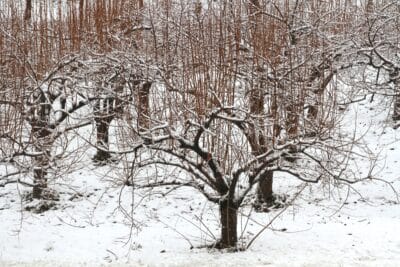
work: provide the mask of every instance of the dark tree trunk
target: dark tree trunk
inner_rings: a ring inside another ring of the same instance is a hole
[[[32,197],[36,199],[43,199],[43,192],[46,187],[47,189],[47,171],[49,167],[50,152],[52,144],[50,131],[47,129],[37,125],[33,124],[32,130],[32,134],[34,138],[34,145],[36,151],[42,153],[42,154],[33,158],[33,166],[34,184],[32,193]]]
[[[152,84],[151,82],[147,82],[142,85],[139,85],[138,96],[138,104],[137,102],[138,110],[138,120],[137,118],[138,127],[139,131],[144,130],[144,131],[148,130],[150,126],[149,101],[149,97],[150,89]]]
[[[47,174],[49,166],[49,162],[51,153],[51,148],[53,143],[51,133],[52,133],[49,124],[49,116],[51,107],[47,104],[45,95],[41,94],[39,97],[38,106],[33,109],[31,113],[35,114],[30,122],[31,127],[32,127],[31,131],[32,143],[35,149],[35,151],[41,153],[41,154],[33,158],[33,168],[34,184],[32,193],[32,197],[36,199],[42,199],[44,189],[47,188]]]
[[[314,103],[310,104],[307,114],[307,118],[308,124],[306,130],[306,136],[313,137],[317,135],[320,126],[318,122],[318,118],[320,106],[320,104],[322,101],[323,95],[326,88],[331,81],[334,75],[333,71],[325,76],[324,77],[325,70],[329,65],[324,64],[313,73],[310,78],[310,82],[308,85],[311,89],[313,86],[313,82],[318,81],[318,90],[311,90],[313,93]]]
[[[79,23],[81,32],[83,29],[84,24],[85,26],[84,21],[84,0],[79,0]]]
[[[220,202],[219,207],[220,211],[221,229],[221,238],[217,244],[216,247],[220,249],[228,248],[232,248],[236,247],[238,239],[237,232],[237,218],[238,206],[232,201],[227,200]]]
[[[108,160],[111,156],[109,152],[108,153],[109,145],[109,126],[112,120],[112,119],[111,115],[110,117],[98,119],[96,121],[96,126],[97,138],[96,143],[97,149],[96,154],[93,159],[95,161],[100,162],[104,162]]]
[[[250,111],[252,115],[255,115],[253,129],[250,130],[250,135],[248,136],[248,140],[252,149],[252,153],[254,156],[258,156],[266,152],[272,145],[272,139],[267,138],[267,132],[265,128],[265,123],[264,118],[266,114],[265,109],[265,85],[261,78],[253,87],[250,93]],[[259,0],[251,0],[249,3],[249,18],[252,23],[251,33],[252,37],[252,44],[256,53],[263,53],[258,51],[263,45],[264,40],[260,37],[263,30],[259,25],[262,18],[261,12],[258,12],[263,9]],[[273,197],[272,184],[273,176],[273,172],[269,172],[269,179],[261,179],[258,185],[257,192],[257,199],[255,204],[263,203],[265,199],[269,199]],[[260,64],[256,69],[263,70],[262,66]],[[262,71],[261,72],[259,77],[263,77]]]
[[[400,95],[396,95],[394,98],[394,106],[393,113],[392,117],[394,121],[399,121],[400,119]]]
[[[257,122],[250,131],[250,134],[248,138],[249,143],[252,149],[253,156],[258,156],[263,154],[268,151],[268,146],[272,144],[272,139],[265,138],[266,131],[263,126],[264,122],[261,118],[264,114],[264,101],[263,94],[261,90],[253,90],[251,99],[251,105],[250,109],[252,114],[260,115],[260,119],[254,121]],[[273,190],[272,186],[273,182],[273,171],[269,171],[265,176],[261,178],[257,188],[257,199],[255,205],[258,206],[264,203],[268,205],[270,201],[266,202],[265,200],[269,200],[274,198]],[[252,181],[249,182],[252,183]]]
[[[392,118],[395,122],[396,121],[400,120],[400,68],[394,68],[389,74],[389,79],[392,84],[393,84],[394,90],[395,95],[393,101],[394,102],[393,107],[393,111]]]
[[[271,206],[274,204],[275,198],[273,192],[273,171],[267,171],[264,176],[260,180],[257,189],[257,202],[260,203],[264,203],[268,205],[266,206]]]
[[[108,152],[109,148],[109,128],[112,121],[116,118],[121,117],[124,112],[124,99],[120,97],[123,93],[126,82],[123,77],[117,76],[110,81],[113,87],[113,95],[104,97],[96,102],[94,108],[94,115],[96,126],[96,142],[97,150],[93,160],[98,163],[105,163],[111,158],[111,154]]]
[[[111,156],[108,151],[109,147],[109,127],[112,120],[114,119],[115,115],[113,108],[114,98],[106,99],[97,102],[94,111],[96,127],[96,142],[97,150],[95,156],[93,157],[93,161],[101,163],[107,161]]]
[[[31,19],[32,7],[32,0],[26,0],[26,5],[25,9],[24,18],[25,21],[29,21]]]
[[[42,157],[39,157],[41,158],[36,160],[36,166],[34,166],[34,184],[32,193],[32,197],[36,199],[42,199],[44,189],[47,188],[47,176],[46,178],[47,173],[46,168],[48,166],[39,166],[42,165],[47,165]]]
[[[400,70],[396,70],[391,76],[392,76],[391,78],[393,82],[394,88],[396,94],[394,97],[394,103],[392,119],[395,121],[399,121],[400,119],[400,78],[399,74]]]
[[[289,139],[292,140],[298,136],[299,118],[298,104],[294,101],[293,102],[295,103],[291,103],[286,106],[286,131]]]

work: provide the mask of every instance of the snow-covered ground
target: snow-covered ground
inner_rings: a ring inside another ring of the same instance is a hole
[[[260,236],[246,252],[228,253],[197,248],[212,243],[218,235],[218,211],[216,207],[206,202],[201,195],[189,189],[181,189],[170,193],[168,189],[132,192],[129,187],[112,186],[102,174],[109,172],[107,167],[95,167],[90,164],[83,169],[63,179],[63,183],[55,186],[61,193],[61,200],[56,209],[40,214],[24,211],[21,196],[26,189],[13,184],[0,189],[0,266],[198,266],[400,266],[400,206],[394,190],[400,191],[400,175],[397,171],[400,159],[400,132],[391,127],[387,108],[376,101],[371,104],[367,101],[349,106],[347,120],[352,126],[357,125],[357,131],[361,134],[370,128],[364,139],[374,153],[380,153],[380,160],[377,164],[375,177],[389,182],[366,181],[337,189],[327,184],[307,185],[293,205],[286,209]],[[242,235],[242,240],[247,242],[282,210],[275,210],[269,213],[254,213],[247,204],[241,211],[239,230]],[[276,192],[292,196],[305,185],[293,178],[277,173],[276,178]],[[359,162],[360,172],[367,169],[367,159]]]

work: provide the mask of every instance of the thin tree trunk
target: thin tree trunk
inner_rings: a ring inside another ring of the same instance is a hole
[[[219,207],[220,211],[221,229],[221,238],[216,246],[218,249],[231,248],[236,247],[238,240],[237,229],[237,225],[238,209],[237,205],[233,203],[233,201],[226,200],[219,203]]]

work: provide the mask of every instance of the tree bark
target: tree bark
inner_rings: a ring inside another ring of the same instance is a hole
[[[112,119],[112,118],[108,117],[107,118],[101,119],[96,121],[97,141],[96,140],[97,151],[95,157],[94,155],[94,160],[100,162],[107,161],[111,156],[109,152],[107,151],[109,147],[109,126]]]
[[[268,146],[272,146],[272,138],[266,138],[266,131],[263,118],[265,115],[264,104],[264,95],[262,90],[259,87],[251,92],[250,101],[250,110],[251,114],[258,115],[258,118],[255,118],[253,127],[250,129],[248,139],[250,146],[252,150],[252,154],[257,157],[268,151]],[[257,199],[255,204],[258,206],[265,202],[268,207],[272,203],[274,198],[272,184],[273,186],[273,171],[268,171],[266,175],[260,179],[257,189]],[[275,128],[274,133],[275,135]]]
[[[42,199],[43,197],[43,192],[46,187],[47,189],[47,173],[46,169],[48,166],[48,160],[43,156],[41,156],[35,159],[34,174],[34,184],[32,193],[32,197],[35,199]]]
[[[26,0],[26,4],[24,16],[24,21],[29,21],[31,19],[32,7],[32,0]]]
[[[218,249],[231,248],[236,247],[238,239],[237,232],[237,217],[238,207],[233,201],[229,200],[225,200],[219,203],[219,207],[220,211],[221,229],[221,238],[216,246]]]
[[[395,121],[399,121],[400,119],[400,95],[396,95],[394,98],[394,106],[392,118]]]
[[[83,28],[85,24],[84,21],[84,0],[79,0],[79,23],[80,29],[81,31],[85,30]]]
[[[254,156],[258,156],[266,152],[271,145],[272,138],[268,138],[266,129],[265,128],[265,89],[266,87],[260,79],[252,86],[250,94],[250,112],[254,115],[254,124],[250,130],[250,133],[248,139]],[[263,45],[263,39],[259,37],[262,36],[262,28],[259,26],[262,19],[260,11],[262,8],[260,2],[257,0],[251,0],[249,3],[249,18],[252,22],[251,34],[252,36],[252,42],[254,49],[258,53],[263,54],[259,50]],[[272,187],[273,181],[273,172],[269,170],[267,177],[269,178],[260,179],[257,189],[257,199],[255,204],[258,205],[265,202],[266,199],[273,199],[273,193]],[[257,60],[254,63],[256,70],[262,70],[262,67]],[[262,71],[258,74],[262,77]]]
[[[396,94],[394,97],[394,103],[392,119],[395,121],[399,121],[400,119],[400,69],[397,69],[392,73],[390,79],[391,77],[392,83],[393,81],[394,90]]]
[[[150,121],[149,116],[150,118],[149,103],[149,97],[150,89],[152,84],[151,82],[147,82],[142,85],[139,85],[138,96],[138,104],[137,102],[138,110],[138,120],[137,118],[138,127],[139,131],[145,131],[149,129],[150,125]]]
[[[307,87],[313,88],[313,82],[318,81],[317,87],[318,86],[317,90],[311,90],[314,100],[312,104],[310,104],[307,114],[307,118],[308,124],[306,130],[306,135],[310,137],[314,137],[318,134],[318,130],[320,126],[318,122],[318,117],[320,110],[320,106],[322,102],[323,95],[328,85],[332,80],[334,73],[331,71],[326,77],[324,73],[326,69],[329,69],[329,65],[322,65],[321,68],[317,69],[311,74],[310,81]]]
[[[97,150],[95,155],[92,159],[96,162],[104,162],[108,160],[111,156],[109,152],[107,151],[109,147],[109,127],[111,122],[114,118],[115,115],[112,108],[113,103],[114,99],[106,99],[103,101],[99,101],[96,104],[94,113],[95,117],[96,129],[96,138],[97,136],[96,142]]]
[[[38,152],[42,153],[42,154],[33,158],[33,166],[34,184],[32,193],[32,197],[36,199],[42,199],[44,189],[47,188],[47,176],[49,165],[50,154],[52,144],[50,131],[42,126],[40,121],[37,126],[34,122],[32,125],[32,133],[34,142],[35,150]]]
[[[264,203],[268,205],[266,206],[271,206],[273,205],[275,200],[273,192],[273,171],[267,171],[264,176],[260,180],[257,189],[257,201],[259,204]]]
[[[44,189],[47,188],[47,171],[49,167],[49,161],[51,153],[51,148],[53,143],[51,135],[51,130],[49,125],[50,113],[50,105],[47,104],[45,95],[41,94],[39,97],[39,100],[36,107],[31,111],[34,115],[33,117],[29,122],[31,126],[31,134],[33,145],[36,151],[42,154],[33,158],[33,168],[34,184],[32,193],[32,197],[36,199],[42,199]]]

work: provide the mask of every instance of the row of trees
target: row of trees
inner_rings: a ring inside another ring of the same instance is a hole
[[[355,94],[383,93],[395,99],[393,119],[399,120],[400,105],[399,88],[400,80],[399,3],[394,0],[351,1],[347,0],[321,1],[286,0],[194,1],[155,0],[151,1],[97,1],[81,0],[77,2],[50,1],[35,6],[28,0],[24,4],[6,0],[0,14],[0,110],[0,162],[5,165],[0,180],[1,185],[18,182],[33,188],[32,198],[47,198],[47,181],[75,168],[70,158],[75,156],[70,141],[81,137],[80,129],[91,127],[96,133],[95,142],[86,137],[86,142],[98,150],[92,159],[98,164],[108,164],[115,167],[129,166],[130,171],[121,179],[125,185],[138,187],[165,186],[191,186],[220,207],[221,239],[215,246],[219,248],[235,247],[237,243],[237,215],[243,202],[256,187],[256,208],[262,210],[274,203],[273,178],[275,172],[285,172],[306,182],[333,181],[337,183],[351,183],[360,179],[351,173],[352,148],[357,142],[353,139],[343,139],[340,126],[341,112],[338,104],[351,103]],[[169,175],[139,179],[131,175],[135,171],[150,168]],[[351,78],[348,92],[337,86],[356,73],[362,78]],[[182,170],[186,175],[171,175],[170,168]],[[110,147],[109,131],[113,131],[116,143]],[[70,167],[59,163],[69,162]],[[120,161],[111,164],[110,159]]]

